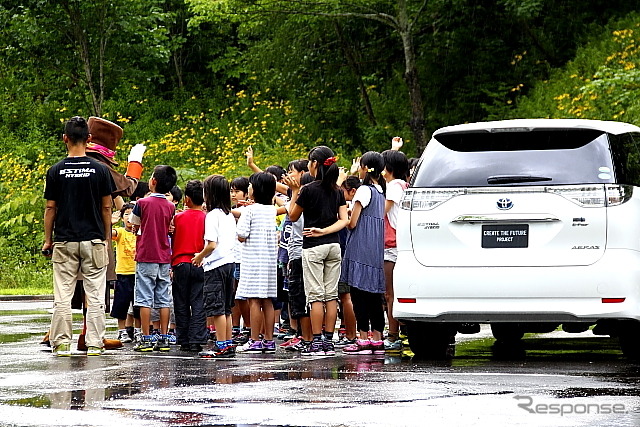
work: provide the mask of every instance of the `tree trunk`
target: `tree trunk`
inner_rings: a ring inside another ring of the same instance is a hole
[[[428,143],[426,135],[424,112],[424,107],[416,62],[411,24],[409,22],[406,0],[398,0],[398,32],[402,41],[405,60],[405,69],[404,78],[409,94],[409,98],[411,109],[411,117],[409,121],[409,126],[413,134],[417,149],[417,156],[421,155]]]
[[[361,95],[367,117],[370,123],[375,126],[377,124],[373,109],[364,83],[362,77],[360,69],[356,60],[355,59],[353,51],[348,43],[345,39],[341,28],[338,22],[334,21],[334,25],[338,38],[340,42],[348,64],[355,76]]]

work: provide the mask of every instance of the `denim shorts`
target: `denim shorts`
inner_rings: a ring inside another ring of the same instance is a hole
[[[172,303],[169,294],[169,289],[171,284],[170,277],[170,264],[149,263],[139,262],[136,265],[136,279],[134,295],[134,305],[139,307],[158,308],[166,308],[171,307]]]

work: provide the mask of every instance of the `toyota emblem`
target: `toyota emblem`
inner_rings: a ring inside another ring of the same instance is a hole
[[[511,199],[507,198],[501,198],[497,201],[497,205],[498,209],[505,210],[511,209],[513,207],[513,203]]]

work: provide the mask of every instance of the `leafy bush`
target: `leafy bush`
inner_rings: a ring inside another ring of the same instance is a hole
[[[575,59],[559,70],[555,71],[550,79],[537,85],[529,95],[520,99],[514,113],[516,117],[578,118],[623,121],[640,125],[640,101],[637,96],[637,92],[640,87],[640,70],[636,67],[640,62],[640,45],[637,40],[640,35],[640,14],[634,13],[624,19],[609,25],[602,35],[578,51]]]

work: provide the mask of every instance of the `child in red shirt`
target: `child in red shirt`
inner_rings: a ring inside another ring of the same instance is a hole
[[[176,324],[177,344],[181,345],[181,351],[198,352],[202,351],[202,345],[207,343],[208,333],[203,298],[204,272],[203,267],[192,265],[192,258],[204,249],[205,219],[206,215],[202,208],[204,202],[203,195],[203,183],[198,180],[191,180],[186,185],[184,193],[184,202],[186,210],[177,214],[174,218],[174,231],[172,241],[173,298]]]

